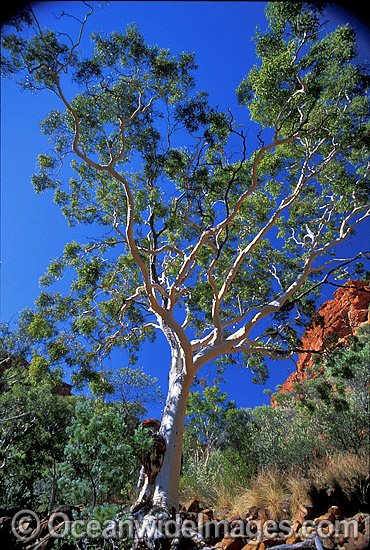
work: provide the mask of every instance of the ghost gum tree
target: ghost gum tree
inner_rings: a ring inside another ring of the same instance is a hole
[[[93,378],[104,383],[104,361],[114,347],[123,347],[135,354],[141,343],[162,331],[171,351],[168,394],[160,429],[166,448],[159,471],[149,473],[133,510],[141,510],[142,517],[154,508],[168,514],[178,509],[178,489],[185,410],[191,383],[201,367],[212,361],[243,364],[258,376],[265,377],[264,358],[289,359],[299,350],[298,331],[311,311],[320,286],[363,255],[364,250],[352,258],[337,258],[334,250],[370,215],[368,188],[369,162],[369,123],[368,72],[355,64],[356,48],[354,33],[347,25],[323,36],[320,9],[311,4],[277,2],[267,5],[268,30],[256,33],[256,64],[236,90],[240,104],[249,109],[251,119],[260,125],[257,148],[250,155],[245,131],[230,114],[211,107],[204,92],[196,92],[193,74],[196,67],[193,53],[174,56],[168,51],[148,45],[135,26],[128,27],[125,33],[114,32],[109,36],[93,34],[94,52],[87,58],[80,53],[81,35],[93,9],[86,3],[86,17],[76,38],[50,30],[42,30],[31,10],[32,25],[23,36],[21,27],[3,38],[5,76],[20,74],[23,89],[51,91],[59,102],[42,123],[42,131],[49,136],[54,150],[38,157],[39,171],[32,179],[36,193],[54,189],[54,198],[70,224],[90,224],[97,236],[89,243],[68,243],[61,256],[52,262],[41,282],[47,288],[72,270],[75,274],[68,297],[58,292],[41,291],[36,312],[27,312],[30,333],[40,342],[37,357],[49,369],[62,362],[75,371],[76,380]]]

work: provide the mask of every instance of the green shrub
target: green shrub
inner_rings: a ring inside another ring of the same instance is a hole
[[[145,430],[139,429],[135,431],[129,429],[125,422],[125,412],[118,407],[105,404],[97,400],[80,398],[77,403],[74,417],[71,424],[67,429],[69,440],[65,448],[65,459],[61,466],[61,476],[59,480],[59,487],[66,502],[73,504],[79,504],[90,505],[92,508],[118,496],[124,499],[132,492],[132,486],[136,482],[139,472],[139,466],[138,456],[148,452],[152,443]]]

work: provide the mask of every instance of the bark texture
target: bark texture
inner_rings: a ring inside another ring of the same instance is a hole
[[[158,433],[153,433],[154,447],[149,457],[144,461],[139,481],[139,497],[131,509],[134,518],[139,521],[142,529],[140,539],[151,549],[167,548],[171,542],[158,525],[159,520],[164,523],[167,519],[174,519],[179,506],[178,496],[182,454],[182,448],[186,407],[192,381],[194,377],[193,369],[190,373],[186,363],[185,356],[181,348],[172,336],[171,341],[172,357],[167,398]],[[136,546],[139,541],[139,535],[137,532],[135,542]]]

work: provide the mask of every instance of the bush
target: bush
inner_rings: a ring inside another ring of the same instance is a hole
[[[370,422],[368,402],[370,382],[369,363],[370,346],[368,341],[369,324],[358,329],[357,337],[352,337],[349,347],[337,348],[314,365],[310,378],[297,383],[290,394],[278,394],[276,409],[268,405],[257,407],[251,411],[238,409],[215,384],[202,392],[193,393],[189,401],[188,418],[184,441],[184,466],[181,484],[184,499],[197,498],[205,504],[225,508],[235,507],[239,509],[253,504],[268,508],[275,517],[281,517],[289,509],[291,514],[297,515],[300,504],[311,504],[311,492],[329,489],[336,485],[349,500],[356,491],[364,503],[369,484],[368,463],[365,459],[369,454],[369,426]],[[240,485],[247,488],[237,497]]]
[[[125,412],[114,406],[110,406],[97,400],[80,398],[77,403],[74,417],[71,424],[67,429],[69,440],[65,448],[65,459],[61,466],[61,476],[59,480],[59,486],[65,500],[70,503],[89,505],[93,508],[97,505],[119,498],[123,501],[132,492],[132,488],[139,475],[139,466],[138,457],[148,452],[151,448],[152,440],[147,436],[146,431],[139,428],[135,431],[129,429],[125,423]]]
[[[50,385],[46,384],[37,387],[25,383],[17,385],[0,395],[1,423],[2,428],[0,438],[0,506],[5,508],[18,507],[48,508],[52,506],[56,497],[58,470],[58,464],[63,458],[63,450],[68,438],[66,434],[66,428],[73,414],[75,402],[75,397],[62,397],[53,393]]]
[[[121,529],[116,525],[114,529],[114,524],[117,519],[124,519],[121,507],[107,503],[104,503],[93,508],[89,506],[80,511],[73,511],[73,519],[79,523],[75,523],[75,531],[70,531],[65,534],[62,539],[56,539],[54,543],[54,548],[62,550],[66,547],[75,549],[94,550],[101,548],[107,550],[114,550],[118,548],[118,542],[120,550],[128,550],[132,548],[132,541],[129,536],[129,532]],[[90,525],[91,535],[87,536],[84,535]],[[96,532],[93,527],[97,528]]]
[[[319,452],[322,445],[317,432],[317,427],[311,423],[310,418],[293,405],[274,408],[270,406],[257,407],[253,410],[250,428],[251,438],[251,458],[257,468],[267,468],[273,466],[283,471],[295,467],[303,467],[311,461],[313,456]]]

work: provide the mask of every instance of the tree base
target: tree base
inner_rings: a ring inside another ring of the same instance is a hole
[[[186,530],[186,537],[182,529],[182,523],[184,518],[179,515],[173,510],[170,511],[164,508],[148,502],[134,505],[131,509],[131,516],[133,519],[135,527],[135,533],[133,546],[135,549],[144,548],[151,550],[168,550],[171,548],[174,550],[185,550],[197,548],[202,544],[203,540],[202,536],[195,531]]]
[[[150,550],[170,550],[172,541],[166,529],[167,521],[171,519],[171,515],[166,509],[156,506],[149,502],[135,504],[131,509],[131,516],[133,519],[135,527],[134,538],[134,543],[133,547],[137,549],[144,546]]]

